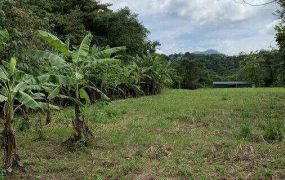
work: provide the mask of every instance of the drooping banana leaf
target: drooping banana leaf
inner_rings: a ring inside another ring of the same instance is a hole
[[[100,93],[101,98],[106,101],[111,101],[111,99],[104,93],[99,89],[95,87],[91,86],[89,86],[87,87],[98,93],[99,95]]]
[[[54,53],[49,52],[45,51],[37,50],[33,50],[35,51],[28,51],[24,53],[25,55],[35,59],[44,60],[48,60],[50,62],[51,66],[57,66],[59,67],[65,64],[65,60],[61,56]]]
[[[40,38],[47,42],[53,47],[60,52],[67,56],[71,55],[70,54],[70,50],[69,52],[68,46],[55,36],[45,31],[42,31],[40,30],[36,32],[36,35]]]
[[[20,103],[25,106],[32,109],[36,109],[41,108],[38,102],[35,101],[31,96],[24,92],[23,91],[19,91],[15,96]]]

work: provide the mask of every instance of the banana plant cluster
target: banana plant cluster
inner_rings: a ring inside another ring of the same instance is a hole
[[[93,73],[94,77],[96,77],[93,81],[103,92],[114,98],[118,97],[119,98],[134,97],[143,95],[147,95],[159,93],[163,87],[171,85],[173,82],[173,76],[175,72],[170,66],[164,58],[159,55],[153,55],[149,54],[149,55],[142,57],[136,57],[132,58],[129,64],[117,63],[108,63],[100,64],[94,67]]]
[[[0,68],[0,80],[1,84],[0,97],[0,102],[4,103],[4,109],[3,107],[4,115],[4,128],[2,132],[3,139],[2,146],[4,148],[5,162],[5,167],[8,172],[12,172],[15,167],[21,167],[20,159],[17,153],[16,145],[15,130],[14,115],[18,110],[24,106],[31,109],[43,109],[46,107],[46,103],[44,101],[44,95],[39,92],[40,88],[37,84],[37,79],[32,76],[25,73],[26,72],[21,71],[16,68],[17,62],[16,58],[12,58],[8,63],[3,62],[3,64]]]
[[[175,73],[174,69],[170,68],[170,66],[164,58],[160,55],[153,55],[149,54],[143,57],[137,57],[133,60],[134,64],[133,66],[135,67],[137,76],[140,77],[140,84],[141,88],[147,95],[160,93],[159,92],[163,89],[161,88],[169,86],[173,83],[173,78],[172,78]]]
[[[90,84],[87,77],[89,76],[89,69],[97,63],[106,61],[116,60],[109,57],[110,48],[100,52],[94,45],[92,53],[90,47],[92,35],[88,34],[83,40],[80,46],[75,50],[71,51],[67,45],[51,34],[43,31],[38,31],[37,35],[42,39],[49,43],[57,52],[41,51],[31,51],[27,53],[31,57],[46,60],[50,63],[50,68],[47,73],[36,77],[27,74],[23,71],[16,68],[17,62],[16,58],[12,58],[9,62],[2,62],[0,69],[0,81],[1,85],[0,94],[0,102],[4,104],[4,128],[2,132],[3,140],[2,148],[4,148],[5,166],[7,172],[11,172],[18,167],[22,167],[19,157],[17,153],[14,118],[14,114],[23,107],[33,109],[41,109],[47,111],[47,124],[51,122],[51,109],[58,109],[58,107],[50,103],[54,98],[65,98],[73,101],[75,108],[75,118],[73,122],[74,130],[74,134],[71,140],[76,142],[84,140],[93,136],[92,132],[88,128],[81,113],[82,99],[86,104],[90,104],[90,99],[86,89],[88,88],[93,90],[100,94],[102,98],[109,99],[100,90]],[[0,47],[5,47],[5,42],[9,37],[7,30],[0,30]],[[70,96],[60,94],[62,88],[66,88],[69,92]],[[125,48],[117,48],[113,51],[123,50]],[[98,59],[99,56],[104,58]]]
[[[38,50],[28,51],[24,54],[27,58],[37,62],[37,68],[30,68],[27,66],[21,66],[25,71],[16,68],[17,62],[16,58],[11,58],[9,62],[3,62],[0,71],[0,82],[1,86],[0,97],[0,102],[4,104],[4,128],[2,133],[5,158],[5,167],[8,172],[12,172],[17,167],[21,167],[20,159],[17,153],[15,133],[14,114],[23,107],[33,109],[39,109],[47,112],[46,125],[52,122],[51,110],[60,108],[52,104],[55,98],[71,101],[74,107],[74,118],[72,122],[74,133],[66,142],[76,143],[80,143],[94,137],[93,133],[89,128],[82,112],[83,107],[91,103],[91,92],[95,93],[96,97],[108,101],[110,100],[106,94],[114,96],[110,91],[120,94],[124,97],[155,93],[150,87],[159,89],[166,84],[171,83],[170,70],[164,62],[158,57],[150,55],[142,58],[137,57],[128,65],[123,64],[119,59],[122,57],[115,54],[126,50],[126,47],[99,47],[95,45],[91,46],[93,37],[90,33],[85,36],[80,45],[76,48],[70,48],[68,43],[65,43],[55,36],[45,31],[37,31],[36,35],[52,47],[53,51],[47,50]],[[5,45],[5,42],[9,37],[7,30],[0,30],[0,52]],[[32,75],[25,73],[29,71]]]
[[[76,142],[80,142],[84,141],[93,137],[93,133],[91,131],[88,127],[86,122],[81,112],[83,104],[90,104],[91,102],[87,89],[95,92],[100,95],[102,99],[109,100],[109,98],[98,88],[89,80],[93,77],[91,69],[97,64],[109,61],[117,61],[119,60],[110,56],[117,52],[125,50],[124,47],[111,48],[107,47],[103,49],[96,46],[91,47],[91,44],[93,36],[90,33],[85,36],[82,42],[79,47],[74,50],[70,50],[69,45],[64,43],[55,36],[47,32],[43,31],[38,31],[37,36],[52,46],[55,50],[55,52],[45,51],[34,51],[31,53],[35,59],[36,58],[44,60],[48,60],[53,67],[60,67],[60,69],[57,73],[70,78],[74,81],[71,83],[64,82],[63,84],[67,86],[66,88],[68,91],[69,96],[64,96],[62,95],[59,97],[68,99],[72,101],[74,105],[75,111],[75,117],[73,121],[74,132],[73,136],[68,141]]]

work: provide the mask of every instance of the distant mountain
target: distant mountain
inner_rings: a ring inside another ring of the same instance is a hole
[[[199,51],[193,52],[193,54],[197,54],[210,55],[221,54],[223,53],[221,53],[216,50],[210,49],[209,49],[205,51]]]

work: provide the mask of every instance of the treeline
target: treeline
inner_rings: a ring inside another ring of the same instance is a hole
[[[247,81],[253,83],[254,86],[259,87],[268,87],[285,86],[285,64],[284,57],[280,51],[273,50],[271,51],[267,51],[253,52],[249,54],[241,54],[237,56],[228,56],[220,54],[207,55],[187,53],[183,54],[174,54],[169,56],[169,60],[173,68],[178,72],[180,79],[176,81],[174,87],[179,88],[194,89],[202,87],[211,87],[214,80],[215,81]]]

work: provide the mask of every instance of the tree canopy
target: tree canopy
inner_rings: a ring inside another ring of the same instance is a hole
[[[91,32],[94,37],[92,42],[99,46],[104,46],[109,45],[112,47],[123,46],[127,47],[127,54],[132,55],[142,55],[149,51],[154,52],[156,47],[159,43],[148,40],[147,36],[149,32],[143,24],[138,19],[137,15],[132,12],[129,8],[124,8],[117,11],[114,11],[109,8],[110,4],[103,4],[99,2],[91,0],[24,0],[20,1],[8,0],[10,1],[4,0],[1,5],[3,11],[2,16],[5,14],[5,18],[0,18],[1,24],[8,28],[12,41],[6,46],[6,52],[3,56],[9,56],[6,54],[12,54],[21,52],[23,47],[35,49],[46,45],[33,36],[33,32],[39,29],[48,31],[54,34],[63,40],[68,39],[71,47],[75,46],[80,44],[81,40],[87,32]]]

